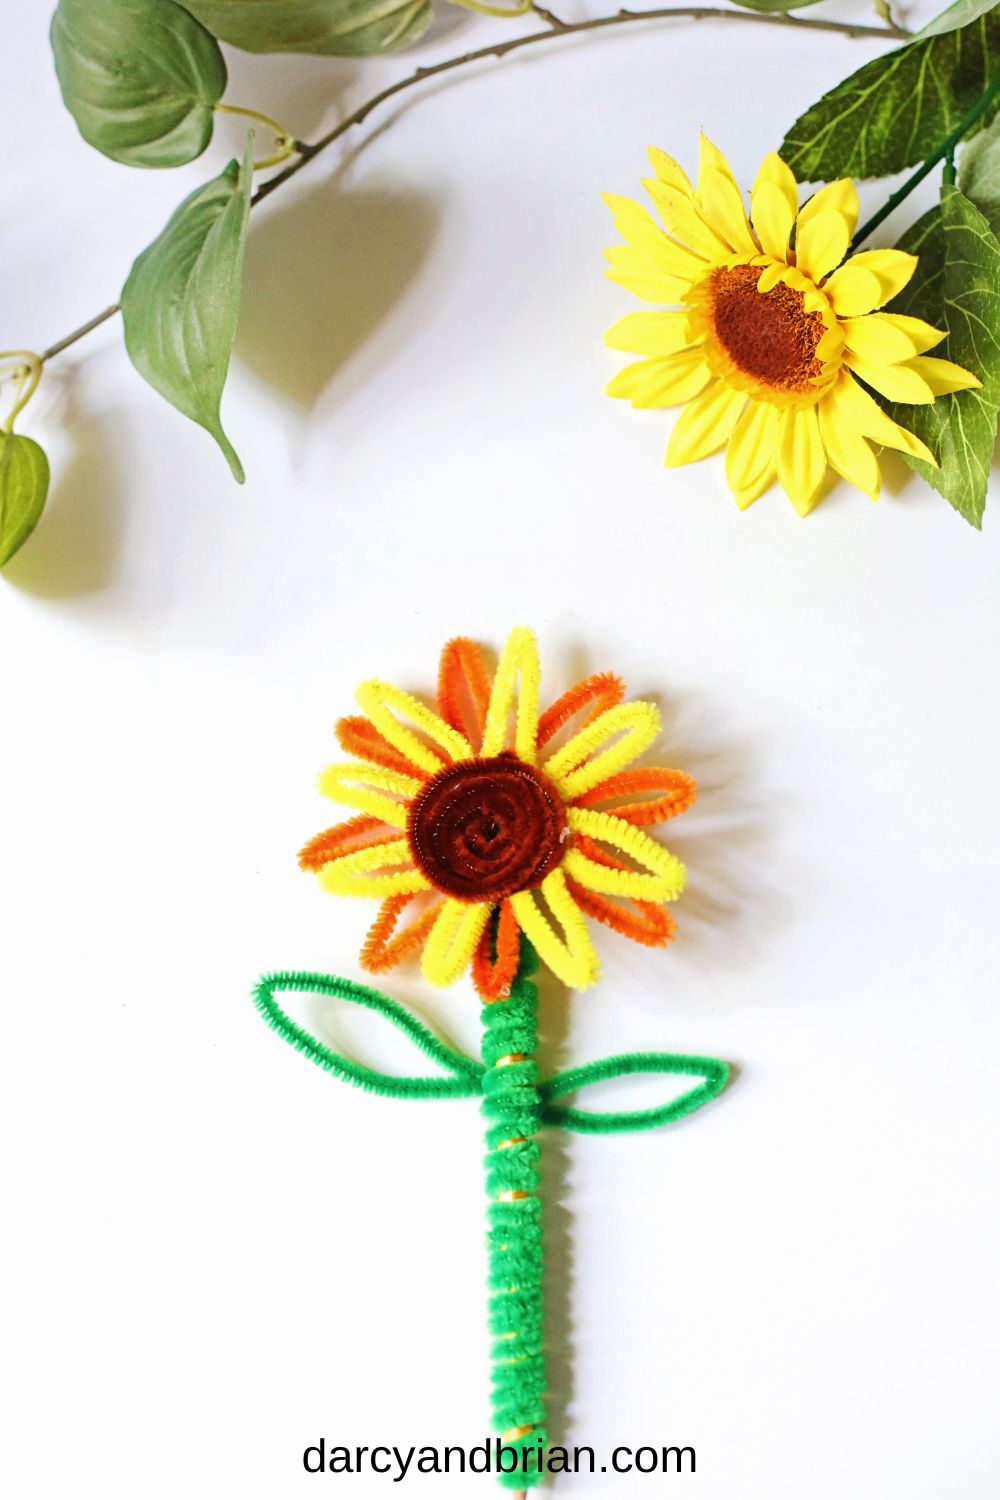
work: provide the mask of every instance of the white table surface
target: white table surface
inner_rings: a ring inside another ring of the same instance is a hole
[[[18,1497],[316,1496],[331,1484],[301,1470],[307,1443],[476,1444],[488,1430],[480,1123],[474,1103],[388,1103],[337,1085],[269,1034],[247,1000],[259,971],[294,966],[354,975],[370,906],[327,898],[294,864],[299,842],[334,819],[313,785],[357,680],[370,674],[429,690],[441,641],[462,631],[497,646],[513,622],[536,626],[550,696],[585,671],[611,667],[664,706],[665,758],[699,776],[702,799],[668,834],[691,871],[676,945],[660,955],[602,933],[603,984],[581,997],[545,992],[545,1056],[579,1061],[634,1047],[710,1053],[738,1063],[737,1085],[704,1114],[649,1136],[549,1143],[553,1432],[572,1444],[693,1444],[699,1469],[679,1482],[598,1474],[559,1481],[557,1495],[697,1495],[700,1500],[991,1500],[996,1493],[998,919],[996,885],[1000,803],[1000,491],[979,536],[893,459],[878,506],[841,484],[805,523],[776,491],[740,516],[724,490],[721,461],[664,472],[668,415],[635,413],[600,392],[619,363],[600,335],[633,301],[602,277],[601,250],[613,237],[600,189],[636,195],[650,141],[692,166],[703,125],[746,183],[797,113],[882,45],[765,26],[663,24],[554,44],[409,95],[253,217],[243,317],[224,416],[250,477],[238,490],[208,438],[165,405],[130,370],[114,323],[52,365],[24,427],[49,447],[56,479],[44,523],[0,583],[3,683],[4,1138],[7,1146],[5,1492]],[[129,172],[84,147],[57,98],[42,6],[11,6],[4,20],[5,143],[0,324],[4,346],[47,344],[106,303],[181,196],[233,154],[240,128],[224,121],[206,158],[176,173]],[[232,99],[274,112],[305,136],[410,67],[524,27],[459,17],[407,58],[377,63],[232,55]],[[474,1050],[479,1011],[468,983],[439,995],[408,969],[385,986]],[[405,1067],[408,1050],[362,1019],[311,1017],[372,1059]],[[492,1479],[409,1475],[403,1491],[487,1496]],[[356,1497],[397,1492],[368,1472],[349,1485]],[[650,1088],[605,1097],[651,1103]]]

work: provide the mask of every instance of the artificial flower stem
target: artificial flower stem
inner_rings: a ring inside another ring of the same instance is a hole
[[[1000,69],[993,76],[977,100],[960,122],[932,154],[886,201],[884,205],[855,233],[852,244],[852,250],[856,250],[934,168],[941,161],[953,161],[955,150],[973,124],[977,122],[1000,92]],[[944,178],[945,182],[954,182],[953,167],[950,175],[946,165]]]
[[[543,1229],[539,1171],[541,1107],[536,1064],[538,990],[529,977],[538,965],[533,948],[523,939],[519,967],[508,995],[482,1006],[483,1113],[487,1121],[486,1189],[488,1197],[489,1327],[492,1338],[492,1408],[495,1427],[505,1447],[520,1453],[520,1462],[513,1473],[499,1475],[501,1484],[520,1492],[543,1481],[544,1474],[538,1455],[546,1447],[543,1291]]]

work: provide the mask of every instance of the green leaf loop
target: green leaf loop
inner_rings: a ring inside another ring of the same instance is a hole
[[[62,97],[84,139],[107,157],[132,166],[163,168],[181,165],[199,156],[212,137],[214,107],[226,89],[227,71],[218,43],[187,9],[171,0],[60,0],[51,24],[51,40]]]
[[[396,1098],[431,1098],[479,1096],[482,1091],[482,1065],[451,1048],[414,1017],[404,1006],[378,991],[341,977],[305,972],[285,971],[262,977],[253,994],[254,1003],[266,1022],[285,1040],[319,1066],[341,1079],[381,1095]],[[429,1058],[440,1066],[445,1077],[399,1076],[377,1071],[326,1046],[286,1014],[274,997],[277,991],[305,992],[356,1003],[382,1016],[407,1036]]]
[[[543,1103],[542,1119],[545,1124],[584,1133],[604,1134],[637,1131],[655,1128],[678,1119],[698,1109],[719,1095],[730,1079],[730,1066],[719,1059],[653,1052],[616,1055],[557,1073],[538,1086]],[[660,1106],[634,1111],[597,1112],[553,1104],[552,1100],[579,1091],[593,1083],[643,1073],[700,1077],[699,1084]]]

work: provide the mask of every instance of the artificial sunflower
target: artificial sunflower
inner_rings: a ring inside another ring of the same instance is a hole
[[[342,718],[335,729],[340,746],[355,759],[329,766],[320,777],[320,789],[333,800],[360,813],[309,841],[299,858],[330,893],[378,897],[382,902],[361,954],[363,967],[380,973],[422,948],[423,973],[435,984],[450,985],[472,964],[475,983],[486,999],[507,994],[518,968],[521,932],[564,984],[583,989],[598,977],[598,961],[585,921],[587,915],[645,944],[658,947],[671,939],[675,924],[662,903],[676,899],[685,884],[684,865],[643,830],[683,811],[695,797],[694,779],[672,768],[632,766],[656,739],[661,722],[655,704],[624,700],[622,679],[606,672],[588,677],[539,714],[539,652],[532,632],[519,627],[510,634],[491,684],[477,645],[464,638],[446,644],[440,662],[437,711],[383,681],[365,681],[356,692],[363,715]]]
[[[894,402],[921,404],[980,383],[971,373],[948,361],[926,355],[947,336],[919,319],[880,311],[911,279],[918,259],[893,248],[848,254],[858,215],[858,194],[848,178],[823,187],[799,209],[796,177],[775,152],[765,157],[753,185],[749,220],[734,176],[723,154],[702,135],[697,189],[674,160],[655,148],[648,153],[656,176],[643,182],[667,230],[631,199],[605,195],[626,245],[609,250],[610,278],[645,300],[680,308],[624,316],[605,336],[610,347],[644,355],[613,378],[607,392],[640,407],[682,406],[666,451],[668,467],[694,462],[727,445],[726,478],[741,509],[750,504],[777,478],[801,515],[813,508],[828,465],[874,499],[879,493],[880,471],[870,440],[937,465],[923,441],[891,419],[872,397],[871,390]]]

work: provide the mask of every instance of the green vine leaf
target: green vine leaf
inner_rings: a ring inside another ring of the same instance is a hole
[[[1000,65],[1000,15],[996,6],[963,28],[916,40],[862,67],[806,111],[788,131],[779,153],[801,181],[828,181],[844,176],[863,178],[885,176],[925,161],[971,109]],[[1000,99],[996,99],[974,128],[981,129],[1000,109]]]
[[[986,218],[995,234],[1000,238],[1000,117],[991,126],[976,137],[962,151],[959,166],[959,188]]]
[[[965,26],[994,9],[998,0],[955,0],[955,2],[937,16],[917,33],[913,40],[918,41],[928,36],[941,35]]]
[[[819,2],[819,0],[733,0],[739,7],[762,13],[768,13],[789,12],[803,8]]]
[[[983,387],[944,396],[929,405],[894,405],[889,409],[896,421],[915,432],[938,458],[938,469],[904,455],[905,461],[919,473],[974,527],[981,528],[1000,407],[1000,244],[983,215],[955,186],[944,186],[940,203],[923,216],[900,241],[899,248],[920,257],[913,281],[892,301],[891,312],[918,316],[949,333],[939,353],[975,373]]]
[[[126,350],[137,371],[172,405],[211,434],[219,444],[237,481],[243,483],[244,470],[221,425],[220,407],[238,321],[245,242],[252,183],[253,137],[250,133],[242,167],[234,159],[220,175],[185,198],[157,239],[136,259],[121,294]]]
[[[350,56],[360,56],[398,51],[415,43],[425,33],[431,17],[430,0],[293,0],[199,0],[183,0],[188,9],[215,37],[247,51],[261,53],[290,52]]]
[[[8,562],[31,534],[43,511],[48,492],[50,473],[47,457],[42,448],[31,439],[17,434],[0,433],[0,567]]]
[[[217,41],[175,0],[60,0],[51,24],[51,40],[62,97],[84,139],[107,157],[129,165],[152,168],[172,167],[191,161],[202,153],[212,136],[214,107],[224,92],[228,73]]]
[[[803,8],[819,2],[819,0],[733,0],[739,7],[762,13],[768,13],[789,12]]]

